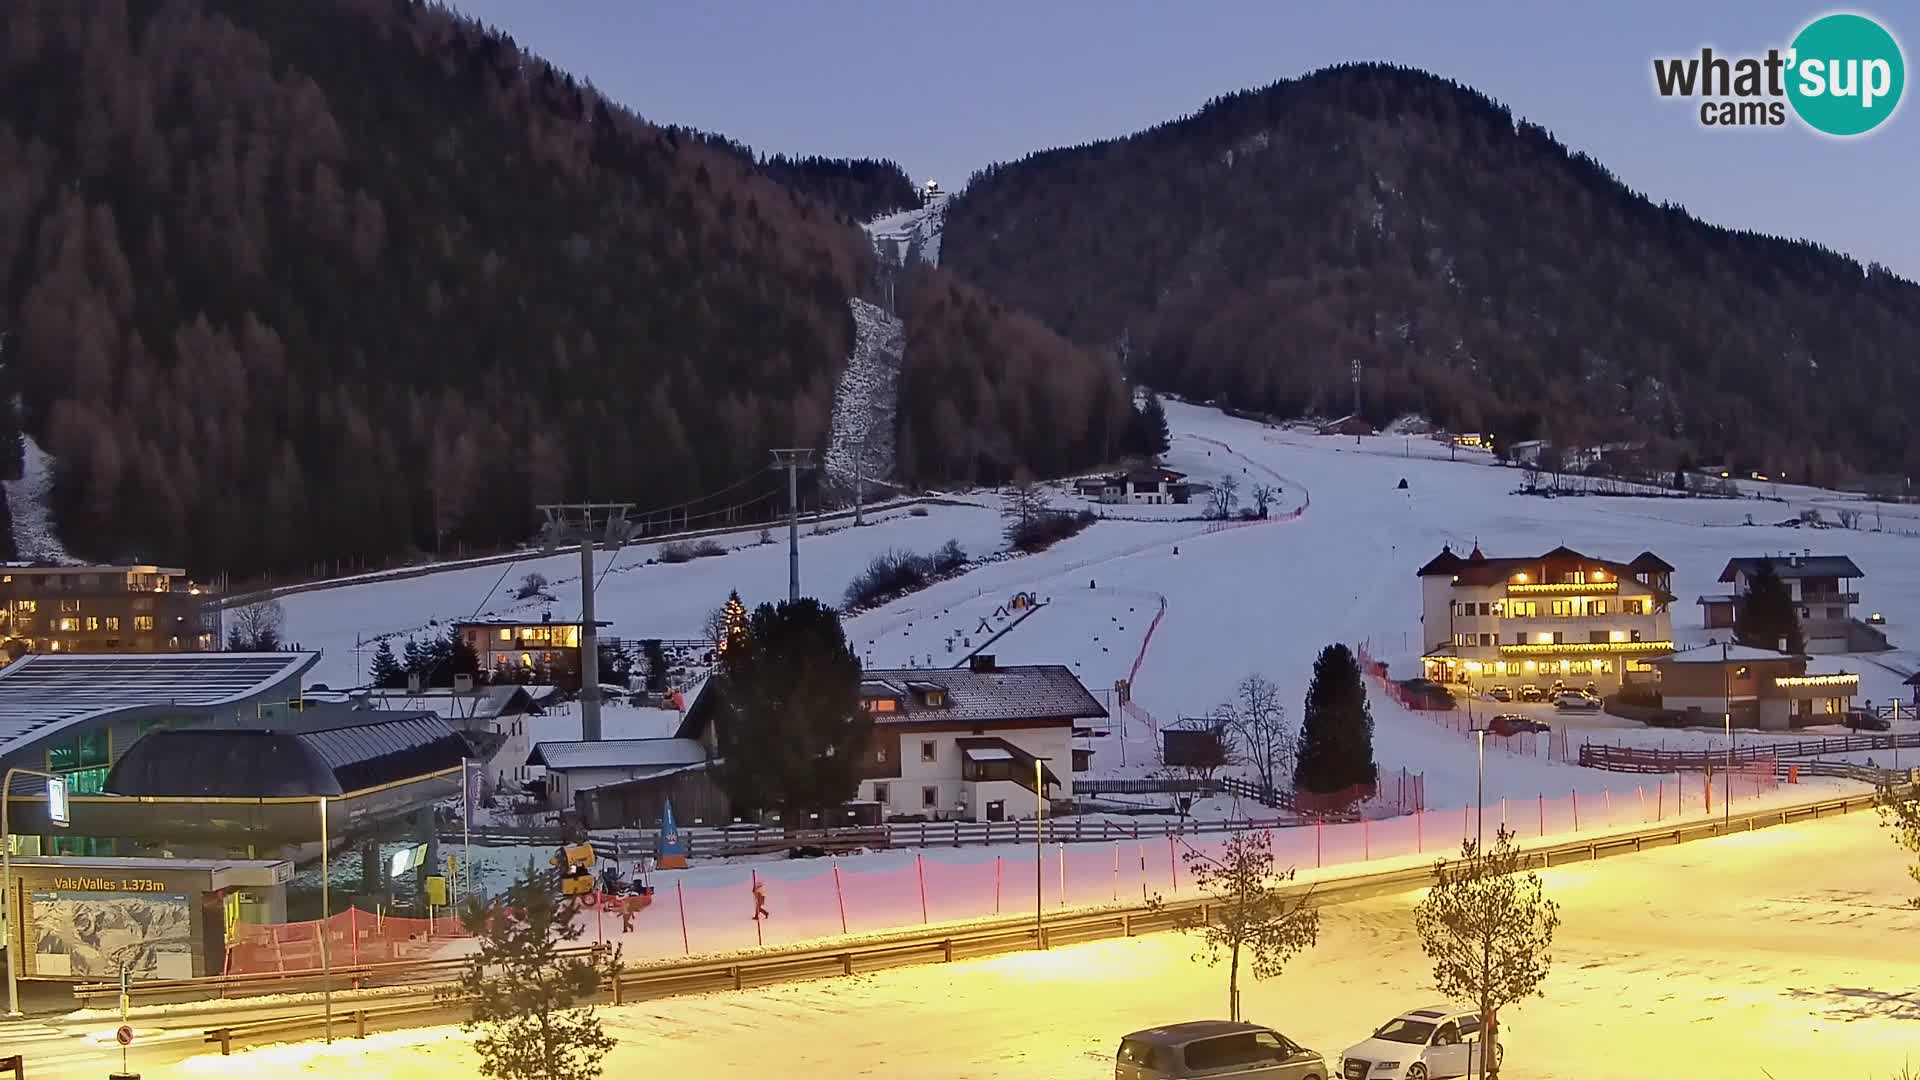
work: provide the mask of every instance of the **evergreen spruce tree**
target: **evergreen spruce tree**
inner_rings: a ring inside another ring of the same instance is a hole
[[[1295,789],[1318,793],[1330,793],[1377,781],[1377,768],[1373,758],[1372,735],[1373,725],[1361,672],[1354,654],[1343,644],[1337,643],[1326,646],[1317,658],[1306,697],[1294,777]]]
[[[1780,579],[1771,561],[1762,560],[1749,578],[1749,585],[1733,628],[1735,641],[1750,647],[1779,650],[1785,640],[1785,653],[1804,654],[1806,643],[1788,585]]]
[[[749,630],[749,616],[736,589],[730,592],[728,599],[723,608],[723,632],[717,644],[719,653],[724,654],[732,647],[744,639]]]
[[[455,676],[464,674],[475,678],[477,683],[480,670],[478,654],[457,628],[449,626],[443,647],[446,659],[442,666],[445,672],[444,676],[436,675],[434,686],[451,686]]]
[[[1157,457],[1170,449],[1170,429],[1162,401],[1157,393],[1148,391],[1143,405],[1138,415],[1144,437],[1143,442],[1144,452]]]
[[[713,773],[737,811],[778,810],[787,824],[805,824],[809,814],[832,811],[856,793],[873,719],[858,707],[859,663],[847,643],[838,614],[810,597],[759,607],[723,656],[716,674],[720,708],[713,722],[717,748]]]
[[[406,674],[404,669],[396,658],[389,640],[382,639],[378,645],[372,659],[368,677],[370,685],[376,688],[391,689],[404,687],[406,683]]]
[[[416,639],[410,636],[407,640],[402,653],[403,658],[402,663],[405,675],[425,674],[423,651]]]

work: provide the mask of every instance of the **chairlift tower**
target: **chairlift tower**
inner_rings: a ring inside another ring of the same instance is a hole
[[[595,608],[594,604],[595,580],[592,551],[602,542],[611,550],[618,550],[632,535],[633,525],[628,517],[634,506],[630,503],[568,503],[539,505],[546,519],[542,529],[543,550],[550,555],[567,543],[578,543],[581,566],[581,631],[579,639],[581,685],[582,737],[584,741],[601,741],[602,732]]]
[[[790,571],[789,601],[800,599],[799,584],[797,475],[800,470],[814,468],[812,448],[785,448],[771,450],[774,471],[785,469],[788,478]]]

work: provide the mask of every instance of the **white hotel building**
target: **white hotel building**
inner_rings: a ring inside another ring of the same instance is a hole
[[[1421,568],[1423,667],[1427,679],[1479,686],[1537,684],[1544,688],[1557,679],[1576,686],[1593,681],[1604,694],[1615,691],[1625,682],[1658,679],[1648,660],[1673,652],[1670,611],[1672,566],[1648,551],[1624,564],[1593,558],[1562,546],[1532,558],[1488,558],[1477,547],[1464,557],[1447,548]]]

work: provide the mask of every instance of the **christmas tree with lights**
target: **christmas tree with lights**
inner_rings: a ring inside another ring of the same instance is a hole
[[[723,630],[718,646],[719,652],[723,654],[732,646],[745,638],[748,631],[748,613],[736,590],[731,592],[723,610]]]

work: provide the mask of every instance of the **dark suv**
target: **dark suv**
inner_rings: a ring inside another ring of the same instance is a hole
[[[1324,1058],[1317,1052],[1303,1048],[1269,1028],[1244,1022],[1196,1021],[1136,1031],[1123,1038],[1116,1056],[1115,1080],[1183,1080],[1187,1078],[1258,1078],[1262,1080],[1325,1080],[1329,1076]]]

